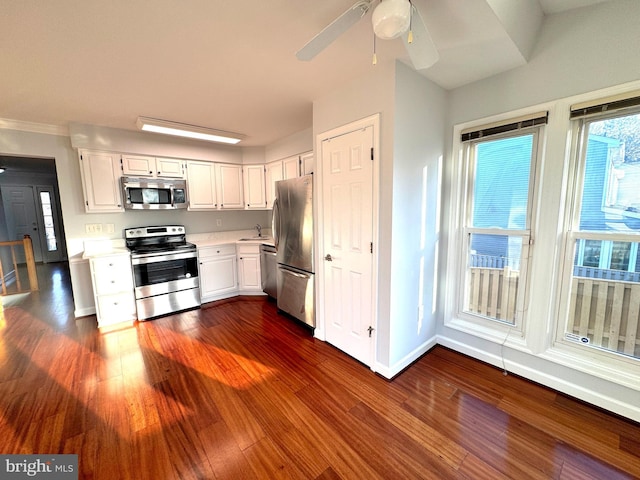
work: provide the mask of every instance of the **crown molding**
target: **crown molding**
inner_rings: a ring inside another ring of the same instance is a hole
[[[61,136],[69,136],[69,131],[68,127],[64,126],[51,125],[31,122],[18,120],[0,118],[0,129],[6,129],[29,132]]]

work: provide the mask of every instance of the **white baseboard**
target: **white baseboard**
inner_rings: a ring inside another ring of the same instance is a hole
[[[74,314],[75,318],[83,317],[85,316],[94,315],[96,312],[95,306],[93,307],[89,307],[77,309],[74,310]]]
[[[388,379],[392,378],[400,373],[432,348],[437,345],[437,337],[435,336],[426,341],[397,362],[392,366],[388,367],[377,362],[373,370],[382,376]]]
[[[552,374],[554,364],[549,361],[549,372],[544,372],[521,363],[510,360],[504,360],[500,357],[444,336],[437,336],[437,343],[451,349],[500,368],[504,368],[510,372],[591,404],[633,420],[640,423],[640,404],[628,403],[606,394],[606,389],[599,391],[582,386]]]

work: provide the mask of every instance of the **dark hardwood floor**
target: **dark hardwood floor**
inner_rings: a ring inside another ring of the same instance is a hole
[[[94,316],[74,320],[67,266],[60,264],[40,267],[41,292],[5,299],[4,315],[0,323],[0,453],[78,453],[80,478],[95,479],[335,479],[416,478],[615,479],[640,477],[640,426],[567,397],[441,347],[432,350],[394,380],[387,381],[329,345],[313,339],[305,328],[278,314],[273,303],[262,298],[243,298],[211,304],[199,309],[104,333],[98,332]]]

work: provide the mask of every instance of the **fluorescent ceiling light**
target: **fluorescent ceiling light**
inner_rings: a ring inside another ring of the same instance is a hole
[[[236,144],[246,137],[244,135],[191,125],[145,117],[138,117],[136,124],[140,130],[178,136],[202,140],[231,144]]]

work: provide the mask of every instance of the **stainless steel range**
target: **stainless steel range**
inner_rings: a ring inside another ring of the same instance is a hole
[[[124,233],[127,248],[130,250],[134,276],[135,295],[138,319],[142,320],[178,311],[197,307],[201,305],[198,272],[197,251],[196,246],[186,241],[184,226],[150,226],[125,229]]]

